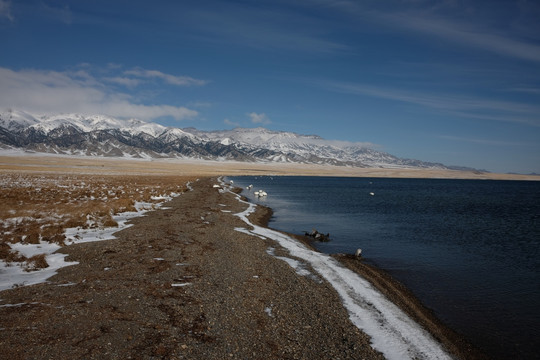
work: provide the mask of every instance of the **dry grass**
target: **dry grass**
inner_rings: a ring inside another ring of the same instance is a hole
[[[134,176],[67,174],[39,174],[7,172],[0,175],[0,257],[5,262],[26,262],[25,266],[29,271],[48,267],[44,256],[38,255],[28,259],[10,249],[9,243],[24,243],[37,244],[42,241],[64,245],[64,230],[71,227],[92,228],[113,227],[118,226],[112,215],[128,211],[135,211],[135,202],[157,203],[152,198],[186,191],[186,182],[194,179],[194,177],[165,176]]]
[[[207,176],[272,175],[327,176],[363,177],[421,178],[476,179],[525,180],[540,181],[540,176],[507,174],[483,173],[468,171],[426,169],[401,169],[359,168],[340,166],[306,164],[294,163],[258,163],[226,161],[211,161],[187,159],[164,159],[142,160],[110,158],[73,157],[62,155],[7,155],[0,151],[0,171],[20,171],[28,173],[35,172],[92,174],[117,175],[136,175],[147,176],[147,174],[195,176],[200,177]]]

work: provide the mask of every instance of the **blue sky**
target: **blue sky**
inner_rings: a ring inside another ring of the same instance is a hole
[[[348,0],[164,1],[100,1],[0,0],[0,108],[15,108],[36,113],[64,113],[75,112],[137,118],[177,127],[194,127],[205,130],[261,126],[272,129],[319,135],[327,139],[370,143],[377,149],[402,157],[480,168],[496,172],[540,173],[540,3],[536,1],[510,1]]]

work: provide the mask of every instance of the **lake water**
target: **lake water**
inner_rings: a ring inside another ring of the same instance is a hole
[[[244,188],[251,183],[255,189],[242,192],[253,202],[269,206],[275,211],[269,227],[300,235],[314,228],[331,236],[331,242],[316,244],[319,251],[327,253],[353,253],[358,248],[362,248],[365,261],[384,269],[405,285],[444,322],[467,338],[494,359],[531,359],[539,357],[540,321],[540,252],[540,182],[463,180],[352,178],[288,177],[233,177],[235,184]],[[263,188],[269,195],[258,200],[252,193]]]

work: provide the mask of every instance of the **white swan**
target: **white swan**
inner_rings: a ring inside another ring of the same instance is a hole
[[[267,196],[267,194],[264,190],[261,190],[254,192],[254,195],[258,197],[263,197]]]

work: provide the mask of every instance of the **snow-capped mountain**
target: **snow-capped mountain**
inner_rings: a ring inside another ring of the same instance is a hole
[[[20,110],[0,111],[0,147],[5,149],[16,148],[32,151],[76,155],[125,157],[162,158],[166,157],[248,161],[255,162],[290,162],[365,167],[448,168],[441,164],[399,158],[386,153],[374,150],[362,144],[326,140],[316,135],[302,135],[290,132],[274,131],[263,128],[237,128],[232,130],[214,131],[202,131],[192,128],[180,129],[134,119],[124,120],[101,115],[66,114],[36,116]]]

